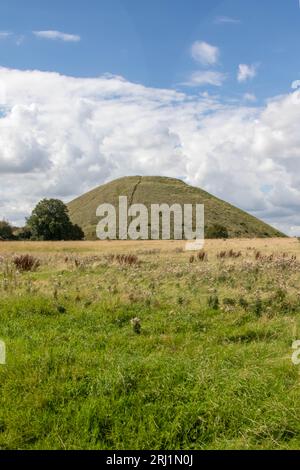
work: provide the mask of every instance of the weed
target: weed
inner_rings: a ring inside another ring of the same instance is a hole
[[[13,258],[13,262],[17,269],[24,272],[27,271],[33,271],[37,269],[40,265],[40,261],[36,258],[28,254],[24,255],[20,255]]]
[[[128,255],[122,255],[118,254],[115,258],[117,262],[121,265],[128,265],[130,266],[139,264],[139,260],[137,256],[135,255],[130,254]]]
[[[217,295],[213,295],[208,298],[208,303],[207,301],[209,308],[210,308],[214,310],[218,310],[219,308],[219,299]]]
[[[240,251],[237,252],[232,249],[231,249],[227,251],[222,251],[217,254],[217,258],[222,259],[228,258],[232,258],[236,259],[241,257],[242,256],[242,252]]]
[[[236,300],[232,298],[224,298],[223,301],[223,305],[227,306],[231,306],[231,307],[236,305]]]
[[[238,302],[240,307],[244,309],[245,310],[247,310],[249,306],[249,304],[247,300],[243,297],[240,297]]]
[[[140,334],[141,332],[141,320],[137,317],[134,318],[130,320],[132,321],[130,321],[133,328],[133,330],[136,334]]]
[[[200,251],[197,255],[198,262],[199,261],[203,262],[204,261],[208,261],[208,256],[206,252],[205,251]]]
[[[254,301],[253,306],[253,311],[257,317],[260,317],[262,315],[263,311],[263,303],[261,299],[259,298],[258,298]]]

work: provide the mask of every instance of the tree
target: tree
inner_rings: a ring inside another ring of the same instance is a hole
[[[68,240],[83,240],[85,236],[85,235],[81,227],[76,224],[71,224],[71,226]]]
[[[30,228],[26,226],[25,227],[21,227],[15,228],[13,232],[16,239],[21,240],[30,240],[32,236],[32,233]]]
[[[1,221],[0,222],[0,239],[7,240],[12,240],[14,239],[12,226],[7,221],[3,220]]]
[[[206,238],[211,239],[227,239],[229,236],[228,231],[226,227],[219,224],[215,224],[207,228],[206,233]]]
[[[84,234],[80,227],[71,223],[69,216],[67,206],[61,201],[57,199],[44,199],[38,203],[27,222],[28,226],[32,232],[32,236],[35,238],[48,241],[53,240],[81,240],[84,238]]]

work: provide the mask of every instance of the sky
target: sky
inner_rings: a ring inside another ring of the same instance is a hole
[[[4,217],[15,224],[22,225],[36,203],[43,197],[55,197],[68,201],[94,187],[118,177],[130,175],[163,175],[181,178],[188,183],[200,187],[270,223],[288,234],[300,236],[300,58],[300,8],[298,0],[184,0],[25,0],[2,0],[0,4],[0,219]]]

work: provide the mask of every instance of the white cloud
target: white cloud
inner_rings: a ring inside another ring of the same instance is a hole
[[[12,32],[2,31],[0,31],[0,41],[3,40],[7,40],[12,41],[18,46],[19,46],[24,42],[25,38],[25,36],[23,35],[16,34]]]
[[[45,39],[54,40],[60,40],[66,42],[79,42],[82,38],[78,35],[73,34],[69,34],[53,30],[48,30],[46,31],[33,31],[33,34],[37,37]]]
[[[296,80],[292,82],[291,88],[295,90],[296,89],[300,87],[300,80]]]
[[[25,39],[25,36],[23,35],[17,35],[15,38],[15,42],[17,46],[18,46],[22,45]]]
[[[210,85],[217,86],[221,86],[226,79],[226,75],[220,72],[214,71],[197,71],[192,73],[188,81],[182,84],[185,86],[195,87],[199,86]]]
[[[213,65],[217,63],[219,58],[220,52],[218,47],[214,46],[203,41],[198,41],[194,42],[191,48],[191,55],[194,60],[205,66],[209,66]]]
[[[0,119],[0,218],[5,217],[14,222],[20,223],[42,197],[58,197],[67,201],[96,186],[120,176],[141,174],[146,175],[158,174],[184,178],[188,183],[199,186],[287,231],[300,235],[296,228],[300,226],[300,89],[273,99],[261,107],[249,107],[231,103],[227,104],[205,94],[193,96],[171,90],[147,88],[114,76],[104,76],[92,79],[67,77],[54,73],[0,69],[0,82],[5,90],[5,102],[0,104],[5,110]]]
[[[257,70],[258,66],[256,64],[250,65],[244,64],[240,64],[238,70],[237,80],[241,83],[253,78],[257,75]]]
[[[249,102],[253,102],[257,101],[257,99],[255,95],[256,94],[249,93],[245,93],[244,96],[244,100]]]
[[[10,32],[4,31],[0,31],[0,40],[6,39],[12,36],[12,33]]]
[[[239,24],[242,22],[238,19],[226,16],[218,16],[217,18],[216,16],[214,23],[217,24]]]

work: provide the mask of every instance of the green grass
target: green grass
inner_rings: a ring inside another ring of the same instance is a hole
[[[281,262],[250,262],[245,251],[241,260],[221,262],[211,255],[207,263],[189,264],[189,254],[169,254],[167,263],[162,255],[140,255],[141,264],[129,267],[111,263],[103,256],[81,257],[82,265],[76,269],[71,261],[45,259],[37,272],[11,275],[5,284],[5,273],[0,276],[0,338],[7,343],[7,364],[0,367],[0,449],[292,449],[300,447],[299,395],[299,368],[291,363],[292,345],[300,325],[300,304],[297,289],[300,267],[296,261],[284,272]],[[140,317],[142,328],[140,335],[135,334],[129,320]],[[220,304],[215,309],[208,307],[208,298],[216,295]],[[241,296],[247,303],[240,307]]]

